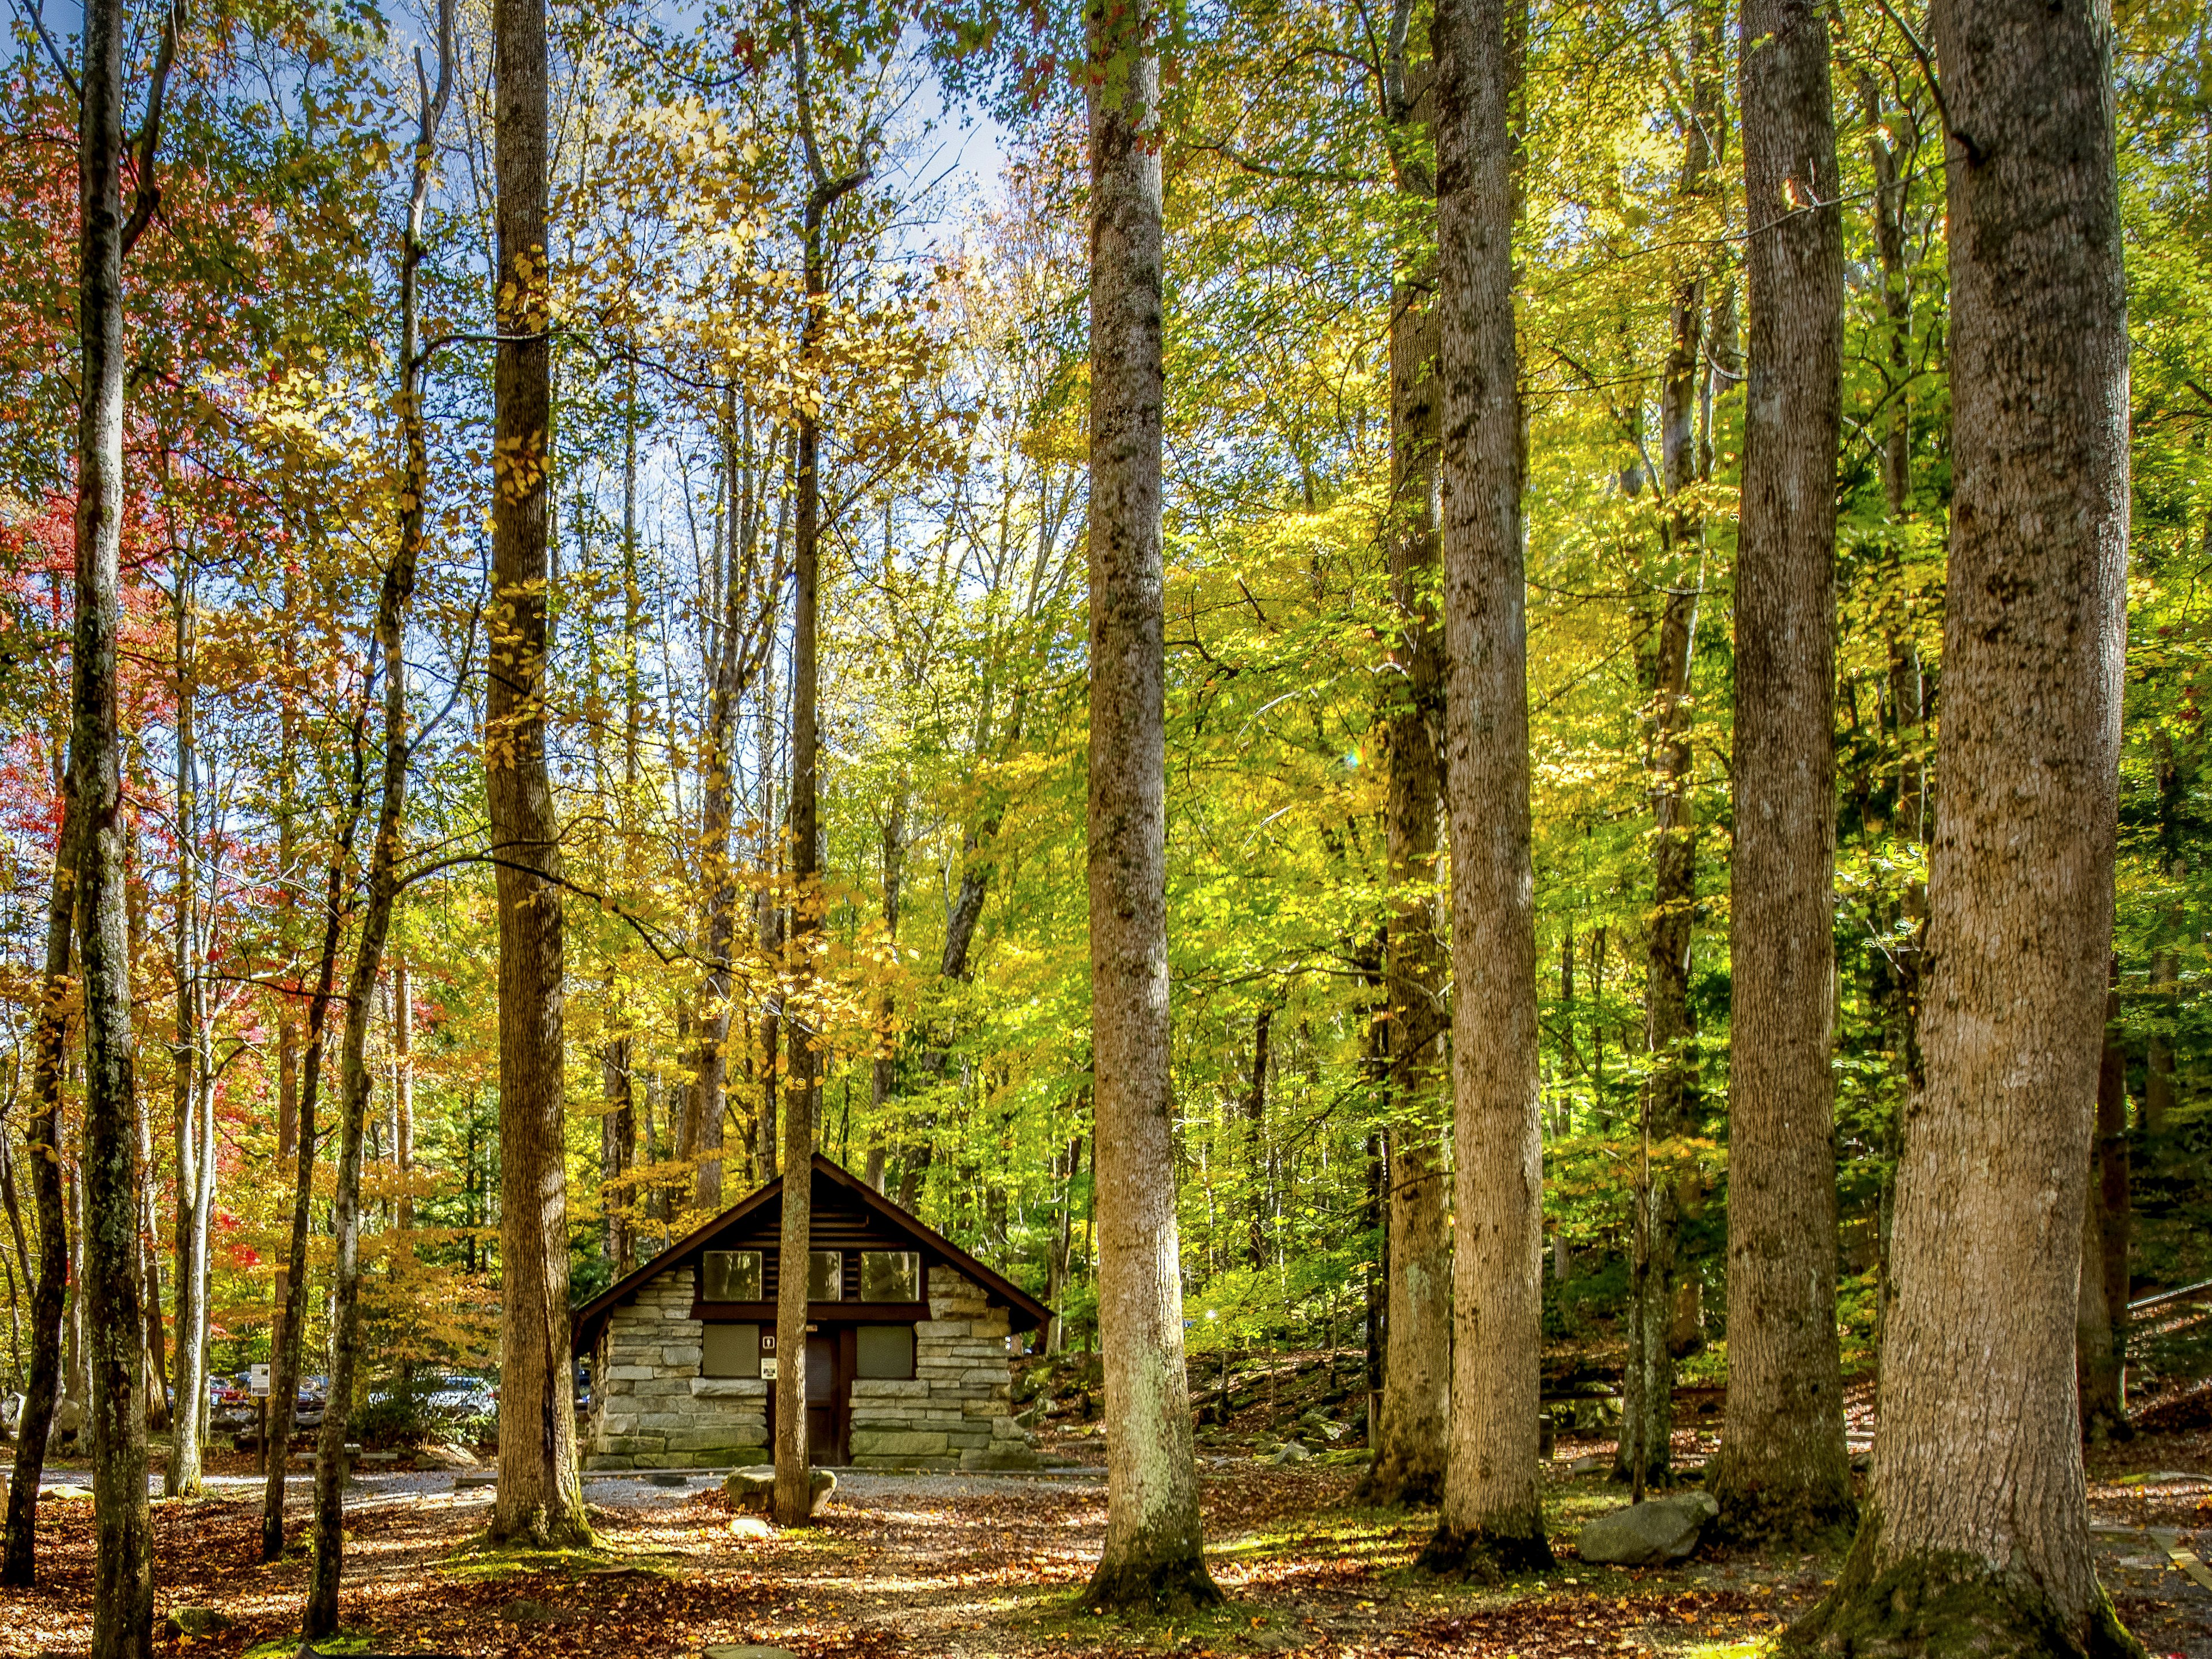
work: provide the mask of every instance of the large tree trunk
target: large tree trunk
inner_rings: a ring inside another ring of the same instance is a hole
[[[1540,1501],[1538,1433],[1542,1255],[1540,1095],[1528,740],[1520,407],[1511,246],[1516,202],[1510,113],[1519,69],[1509,37],[1510,0],[1444,0],[1436,13],[1439,277],[1438,297],[1447,696],[1445,784],[1452,852],[1455,1194],[1450,1450],[1442,1513],[1422,1559],[1433,1568],[1487,1573],[1550,1565]]]
[[[547,514],[550,428],[549,254],[546,228],[547,52],[544,0],[495,0],[498,293],[492,580],[495,625],[486,713],[487,798],[497,880],[500,951],[501,1354],[499,1482],[490,1530],[494,1539],[550,1547],[586,1542],[591,1535],[581,1498],[569,1356],[563,1090],[564,940],[558,828],[545,750],[549,653]]]
[[[1109,1516],[1103,1553],[1084,1597],[1091,1607],[1182,1610],[1221,1599],[1204,1563],[1186,1367],[1170,1129],[1170,1015],[1166,942],[1164,597],[1160,515],[1162,417],[1162,169],[1157,143],[1158,71],[1149,6],[1086,5],[1091,218],[1089,905],[1098,1189],[1099,1310],[1108,1425]]]
[[[1837,1200],[1832,1095],[1834,783],[1832,714],[1836,459],[1839,438],[1843,267],[1826,13],[1807,0],[1747,0],[1739,23],[1747,199],[1821,204],[1787,215],[1755,207],[1747,254],[1750,343],[1736,588],[1732,1043],[1728,1282],[1729,1372],[1723,1447],[1710,1481],[1725,1526],[1738,1535],[1796,1538],[1853,1516],[1835,1311]]]
[[[152,1651],[151,1537],[147,1491],[137,1204],[139,1185],[126,890],[127,826],[123,815],[118,723],[119,552],[125,489],[123,474],[124,376],[121,171],[124,155],[122,62],[126,18],[119,0],[90,0],[84,11],[79,162],[80,195],[78,496],[75,517],[76,614],[70,759],[82,823],[76,844],[85,1036],[83,1274],[96,1542],[91,1596],[93,1659],[136,1659]]]
[[[35,1582],[35,1534],[39,1492],[54,1411],[61,1389],[61,1327],[69,1269],[68,1231],[60,1152],[69,967],[76,913],[76,850],[72,836],[80,820],[70,785],[65,782],[52,877],[33,1074],[33,1108],[25,1127],[40,1238],[40,1265],[31,1318],[32,1353],[27,1389],[19,1423],[8,1499],[4,1559],[0,1559],[0,1584],[26,1588]]]
[[[1387,1504],[1436,1503],[1444,1492],[1451,1358],[1450,1292],[1452,1252],[1443,1141],[1451,1115],[1444,1070],[1446,956],[1435,892],[1442,775],[1437,741],[1444,720],[1443,645],[1435,602],[1442,555],[1437,501],[1439,414],[1435,266],[1399,271],[1394,283],[1389,342],[1393,487],[1388,540],[1393,605],[1398,627],[1385,693],[1385,746],[1389,764],[1386,836],[1390,883],[1401,891],[1387,924],[1385,972],[1388,1118],[1391,1152],[1388,1226],[1393,1267],[1388,1279],[1383,1390],[1374,1460],[1360,1486],[1364,1499]],[[1398,193],[1428,206],[1436,184],[1415,157],[1414,140],[1432,118],[1433,64],[1407,63],[1407,6],[1393,11],[1384,95]]]
[[[1923,1031],[1927,1081],[1905,1125],[1893,1251],[1899,1292],[1887,1345],[1873,1499],[1838,1586],[1798,1632],[1832,1651],[2137,1652],[2095,1581],[2072,1372],[2081,1226],[2111,943],[2129,498],[2127,343],[2113,127],[2112,34],[2109,12],[2017,0],[1937,0],[1932,20],[1948,109],[1954,489],[1937,770],[1942,798],[1930,863],[1929,963]]]

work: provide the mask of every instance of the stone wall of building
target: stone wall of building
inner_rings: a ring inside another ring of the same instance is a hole
[[[984,1291],[963,1275],[941,1265],[928,1270],[931,1319],[916,1323],[915,1377],[909,1381],[856,1379],[852,1389],[850,1449],[854,1467],[882,1468],[979,1469],[1034,1468],[1039,1462],[1028,1434],[1012,1419],[1008,1346],[1009,1319],[1006,1309],[992,1307]]]
[[[757,1463],[768,1458],[767,1384],[757,1379],[702,1377],[702,1322],[693,1318],[693,1275],[689,1268],[672,1271],[649,1282],[608,1316],[594,1360],[592,1409],[583,1434],[584,1468],[606,1469],[720,1467]]]
[[[581,1436],[586,1470],[740,1466],[768,1462],[767,1383],[758,1379],[702,1377],[702,1324],[692,1317],[693,1276],[689,1268],[672,1271],[651,1281],[609,1315],[594,1357],[592,1407]],[[1012,1417],[1008,1314],[963,1274],[939,1266],[929,1272],[931,1319],[916,1323],[915,1378],[909,1380],[856,1379],[852,1385],[849,1446],[854,1467],[879,1468],[978,1469],[1034,1468],[1038,1462],[1030,1437]]]

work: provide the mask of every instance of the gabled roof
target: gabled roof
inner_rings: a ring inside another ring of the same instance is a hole
[[[992,1299],[1006,1304],[1013,1314],[1012,1328],[1022,1331],[1042,1326],[1053,1316],[1050,1309],[998,1273],[988,1267],[857,1176],[817,1152],[811,1158],[811,1173],[846,1189],[865,1208],[982,1288]],[[781,1200],[784,1177],[781,1174],[619,1280],[574,1314],[573,1352],[583,1352],[598,1326],[622,1301],[753,1212]]]

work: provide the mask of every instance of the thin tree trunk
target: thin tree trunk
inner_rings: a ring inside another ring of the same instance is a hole
[[[1083,1598],[1091,1607],[1182,1610],[1221,1600],[1204,1562],[1183,1341],[1173,1164],[1165,890],[1164,658],[1161,528],[1163,182],[1157,136],[1160,87],[1151,7],[1091,1],[1085,10],[1091,193],[1090,576],[1090,747],[1088,845],[1097,1182],[1110,1197],[1099,1213],[1099,1312],[1108,1422],[1109,1511],[1103,1551]]]
[[[2130,1219],[2126,1127],[2126,1063],[2119,1030],[2119,998],[2116,988],[2108,993],[2097,1089],[2097,1107],[2084,1211],[2076,1325],[2076,1386],[2081,1428],[2085,1437],[2100,1442],[2127,1429],[2124,1380],[2128,1292],[2127,1249]]]
[[[793,998],[785,1012],[791,1083],[785,1109],[778,1334],[774,1510],[778,1524],[794,1527],[810,1521],[812,1504],[806,1425],[805,1290],[811,1234],[811,1183],[819,1103],[821,1020],[812,951],[823,913],[818,786],[819,432],[817,404],[810,398],[801,399],[795,435],[794,568],[790,796],[793,896],[787,975]],[[818,388],[820,343],[829,290],[823,225],[832,206],[866,179],[866,168],[831,178],[819,152],[810,101],[806,22],[798,0],[793,0],[792,44],[799,124],[811,183],[801,228],[805,306],[799,347],[799,375],[810,390]]]
[[[1256,1271],[1268,1265],[1269,1182],[1266,1179],[1268,1152],[1267,1132],[1267,1086],[1270,1054],[1270,1035],[1276,1008],[1271,1004],[1263,1006],[1255,1017],[1253,1055],[1249,1079],[1243,1106],[1247,1173],[1252,1183],[1247,1244],[1247,1263]]]
[[[422,118],[402,259],[399,406],[407,460],[400,493],[397,556],[384,575],[375,624],[376,654],[384,678],[381,790],[355,962],[349,980],[340,1060],[340,1119],[332,1213],[335,1255],[328,1392],[319,1440],[314,1485],[313,1568],[301,1630],[310,1641],[336,1632],[344,1552],[343,1491],[348,1474],[345,1455],[360,1346],[360,1230],[363,1134],[372,1084],[366,1048],[383,954],[400,887],[398,866],[406,805],[410,744],[404,637],[421,554],[428,478],[416,320],[416,279],[422,256],[422,222],[430,155],[452,84],[452,0],[440,9],[438,88]],[[404,964],[395,970],[393,1018],[396,1053],[404,1069],[407,1045],[398,1035],[412,1021]]]
[[[268,1408],[261,1548],[264,1562],[278,1561],[284,1553],[284,1481],[301,1375],[307,1295],[307,1247],[312,1217],[317,1112],[329,1007],[334,994],[337,956],[344,920],[343,896],[366,786],[362,741],[366,709],[359,709],[353,725],[350,788],[325,876],[325,920],[315,988],[310,999],[296,1130],[292,1217],[284,1284],[285,1294],[273,1353]]]
[[[414,1163],[414,1076],[412,1062],[414,1013],[412,977],[407,963],[403,958],[394,962],[390,981],[392,1015],[394,1162],[401,1183],[393,1221],[402,1234],[412,1230],[414,1224],[413,1201],[409,1186]],[[411,1251],[412,1245],[403,1240],[399,1248]]]
[[[76,848],[72,838],[80,820],[66,781],[52,876],[37,1029],[33,1108],[25,1127],[40,1242],[39,1270],[32,1310],[32,1358],[25,1402],[19,1422],[8,1501],[4,1558],[0,1558],[0,1584],[27,1588],[36,1581],[35,1543],[38,1496],[54,1412],[61,1389],[61,1327],[70,1268],[66,1208],[60,1150],[70,949],[76,912]]]
[[[872,1067],[870,1135],[866,1180],[878,1194],[884,1190],[890,1130],[885,1121],[886,1110],[896,1088],[897,1066],[894,1033],[896,1008],[894,993],[887,981],[878,1003],[878,1047]],[[895,947],[898,934],[903,864],[906,849],[908,798],[906,779],[901,775],[882,836],[884,912],[887,941]]]
[[[93,1659],[137,1659],[152,1652],[151,1536],[147,1489],[136,1218],[139,1181],[126,890],[127,826],[123,815],[118,723],[119,554],[125,491],[122,459],[125,412],[122,265],[125,229],[122,210],[124,9],[118,0],[90,0],[84,10],[79,161],[80,193],[78,496],[75,517],[76,605],[70,760],[83,826],[76,842],[85,1038],[83,1161],[87,1219],[82,1260],[94,1493],[95,1559],[91,1594]]]
[[[1426,1504],[1442,1498],[1447,1459],[1451,1362],[1449,1174],[1443,1144],[1450,1114],[1445,1069],[1445,950],[1434,891],[1442,772],[1437,744],[1444,707],[1443,644],[1436,601],[1442,555],[1437,489],[1440,412],[1433,264],[1399,276],[1394,284],[1389,337],[1393,493],[1389,541],[1393,607],[1398,628],[1385,697],[1389,777],[1385,830],[1390,883],[1401,890],[1387,925],[1385,979],[1388,1114],[1391,1170],[1388,1202],[1391,1253],[1381,1431],[1360,1494],[1378,1504]],[[1399,194],[1432,204],[1436,185],[1407,151],[1432,118],[1434,66],[1407,64],[1408,6],[1393,10],[1385,97]]]
[[[1445,0],[1436,14],[1439,252],[1438,301],[1447,684],[1445,786],[1452,851],[1455,1200],[1450,1449],[1442,1510],[1422,1559],[1432,1568],[1491,1573],[1550,1565],[1540,1503],[1538,1434],[1542,1255],[1540,1083],[1532,860],[1520,413],[1511,245],[1516,204],[1511,109],[1518,95],[1520,20],[1510,0]]]
[[[204,1205],[198,1064],[200,1058],[198,927],[198,767],[192,676],[191,572],[188,560],[179,564],[174,603],[177,868],[173,961],[176,1005],[173,1058],[175,1145],[176,1414],[163,1486],[167,1497],[197,1496],[203,1491],[200,1398],[205,1394],[204,1328],[208,1234]]]
[[[1908,1650],[2139,1653],[2097,1583],[2091,1553],[2073,1373],[2081,1224],[2111,947],[2129,504],[2127,338],[2114,136],[2113,37],[2110,13],[2013,0],[1937,0],[1931,20],[1947,106],[1954,484],[1937,771],[1942,794],[1930,865],[1928,985],[1922,1021],[1928,1080],[1905,1126],[1893,1254],[1899,1291],[1887,1344],[1872,1502],[1836,1588],[1795,1634],[1832,1652],[1863,1651],[1875,1642]]]
[[[490,1531],[495,1540],[547,1547],[586,1543],[592,1536],[581,1498],[570,1367],[563,1109],[564,938],[559,831],[546,756],[549,629],[548,490],[550,355],[547,218],[548,76],[545,0],[495,0],[499,335],[495,375],[495,483],[492,514],[494,629],[486,714],[487,799],[497,879],[500,947],[501,1356],[499,1480]]]
[[[1837,1203],[1832,1090],[1834,787],[1833,748],[1835,471],[1840,430],[1843,257],[1827,14],[1808,0],[1747,0],[1739,21],[1747,199],[1823,204],[1794,214],[1754,212],[1747,254],[1750,343],[1735,602],[1735,843],[1731,869],[1733,1003],[1729,1114],[1729,1374],[1723,1447],[1709,1482],[1727,1528],[1739,1536],[1793,1539],[1828,1528],[1855,1516],[1844,1431],[1835,1305]]]

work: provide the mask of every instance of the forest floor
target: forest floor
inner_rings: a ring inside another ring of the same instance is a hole
[[[343,1642],[319,1644],[324,1652],[685,1659],[720,1644],[757,1644],[816,1656],[1188,1655],[1200,1659],[1297,1652],[1323,1659],[1463,1654],[1526,1659],[1642,1655],[1748,1659],[1835,1577],[1841,1550],[1776,1555],[1703,1550],[1679,1567],[1630,1571],[1589,1566],[1572,1550],[1581,1523],[1627,1500],[1598,1468],[1610,1443],[1564,1439],[1547,1478],[1547,1505],[1557,1569],[1489,1589],[1434,1581],[1411,1570],[1434,1512],[1374,1510],[1354,1501],[1358,1453],[1330,1449],[1279,1468],[1221,1443],[1232,1437],[1264,1445],[1306,1391],[1278,1387],[1201,1442],[1208,1560],[1228,1601],[1216,1613],[1175,1621],[1103,1620],[1073,1611],[1103,1533],[1104,1486],[1096,1468],[1042,1477],[844,1475],[814,1528],[783,1533],[730,1510],[716,1481],[702,1476],[680,1487],[635,1480],[594,1480],[587,1488],[599,1544],[592,1553],[526,1557],[485,1553],[476,1540],[489,1516],[490,1492],[434,1474],[374,1474],[357,1483],[349,1504]],[[2174,1567],[2168,1547],[2212,1554],[2212,1431],[2195,1427],[2096,1449],[2090,1459],[2099,1569],[2119,1612],[2154,1654],[2212,1659],[2212,1595]],[[155,1505],[158,1608],[212,1607],[228,1625],[198,1639],[163,1637],[156,1652],[180,1656],[290,1656],[308,1568],[304,1550],[270,1567],[258,1564],[258,1495],[240,1468],[204,1499]],[[40,1588],[0,1591],[0,1654],[86,1654],[93,1545],[89,1503],[61,1498],[41,1503]],[[1047,1447],[1097,1454],[1080,1420],[1055,1425]],[[1677,1439],[1678,1461],[1694,1468],[1705,1440],[1692,1428]],[[306,1482],[292,1482],[295,1530],[305,1522]]]

